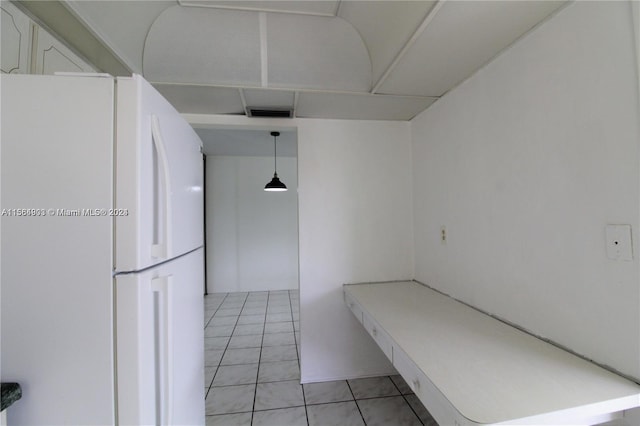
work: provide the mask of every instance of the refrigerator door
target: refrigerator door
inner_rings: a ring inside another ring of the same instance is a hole
[[[87,214],[97,209],[111,209],[113,185],[113,79],[101,77],[70,77],[2,74],[1,79],[1,210],[1,279],[0,315],[1,381],[19,382],[23,390],[23,398],[7,411],[8,425],[92,425],[113,424],[115,419],[112,257],[112,222],[110,217]]]
[[[203,165],[200,139],[192,128],[166,100],[147,82],[139,75],[117,79],[116,188],[115,199],[116,271],[137,271],[173,258],[203,245]]]
[[[116,275],[117,359],[117,379],[118,423],[122,425],[204,425],[204,335],[202,323],[203,311],[202,291],[203,283],[203,249],[199,249],[177,259],[139,273]]]

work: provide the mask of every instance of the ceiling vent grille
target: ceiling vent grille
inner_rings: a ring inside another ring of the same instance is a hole
[[[246,112],[247,112],[247,116],[252,117],[275,118],[293,118],[293,110],[291,109],[274,108],[256,107],[247,107]]]

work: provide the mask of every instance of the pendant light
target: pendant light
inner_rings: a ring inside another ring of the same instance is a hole
[[[274,192],[278,192],[287,191],[286,185],[279,180],[277,173],[277,169],[276,141],[277,137],[280,136],[280,132],[273,132],[269,133],[274,137],[274,175],[271,181],[267,183],[264,189],[266,191]]]

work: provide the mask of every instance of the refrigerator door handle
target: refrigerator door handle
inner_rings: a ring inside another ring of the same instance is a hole
[[[172,302],[172,275],[151,279],[151,286],[154,302],[154,350],[156,385],[156,425],[173,425],[173,363]]]
[[[156,236],[155,241],[151,247],[151,257],[163,259],[168,258],[171,252],[171,195],[169,163],[161,131],[158,117],[154,113],[151,117],[151,124],[152,138],[155,149],[156,156],[156,163],[162,171],[162,178],[157,173],[156,178],[157,197],[163,201],[158,203],[157,211],[155,217],[154,231]],[[164,183],[161,188],[162,181]]]

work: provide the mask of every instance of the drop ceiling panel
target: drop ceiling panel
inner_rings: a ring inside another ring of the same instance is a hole
[[[299,15],[267,14],[267,36],[268,78],[269,86],[288,88],[304,88],[334,90],[369,91],[371,86],[371,66],[366,46],[353,26],[341,18],[335,18]]]
[[[318,93],[300,92],[296,109],[296,117],[314,118],[353,119],[380,120],[409,120],[433,103],[437,98],[392,96],[382,95],[358,94],[330,93]]]
[[[166,9],[175,5],[175,1],[158,1],[154,0],[140,1],[91,1],[67,0],[64,4],[77,16],[122,60],[136,73],[142,73],[142,54],[146,36],[151,26],[158,16]]]
[[[155,88],[181,113],[204,114],[244,114],[244,110],[242,104],[240,94],[238,89],[214,87],[187,85],[154,84]]]
[[[379,89],[378,93],[440,96],[466,78],[543,19],[564,4],[564,2],[544,1],[447,1]]]
[[[247,106],[258,107],[273,107],[293,109],[295,93],[292,91],[268,90],[262,89],[245,89],[244,94]]]
[[[257,13],[215,9],[174,6],[164,11],[152,26],[147,37],[144,54],[144,75],[148,80],[164,82],[196,83],[223,85],[239,85],[260,86],[261,80],[260,32]]]
[[[369,51],[371,59],[373,75],[373,81],[376,82],[386,70],[404,45],[411,37],[436,2],[429,1],[343,1],[340,8],[339,16],[351,23],[361,35]]]
[[[250,10],[269,11],[274,11],[290,13],[312,14],[323,15],[334,15],[337,8],[338,1],[331,1],[327,0],[317,1],[275,1],[271,0],[253,1],[244,1],[240,0],[230,1],[198,0],[180,0],[179,3],[184,6],[212,7],[217,8],[226,8]]]

